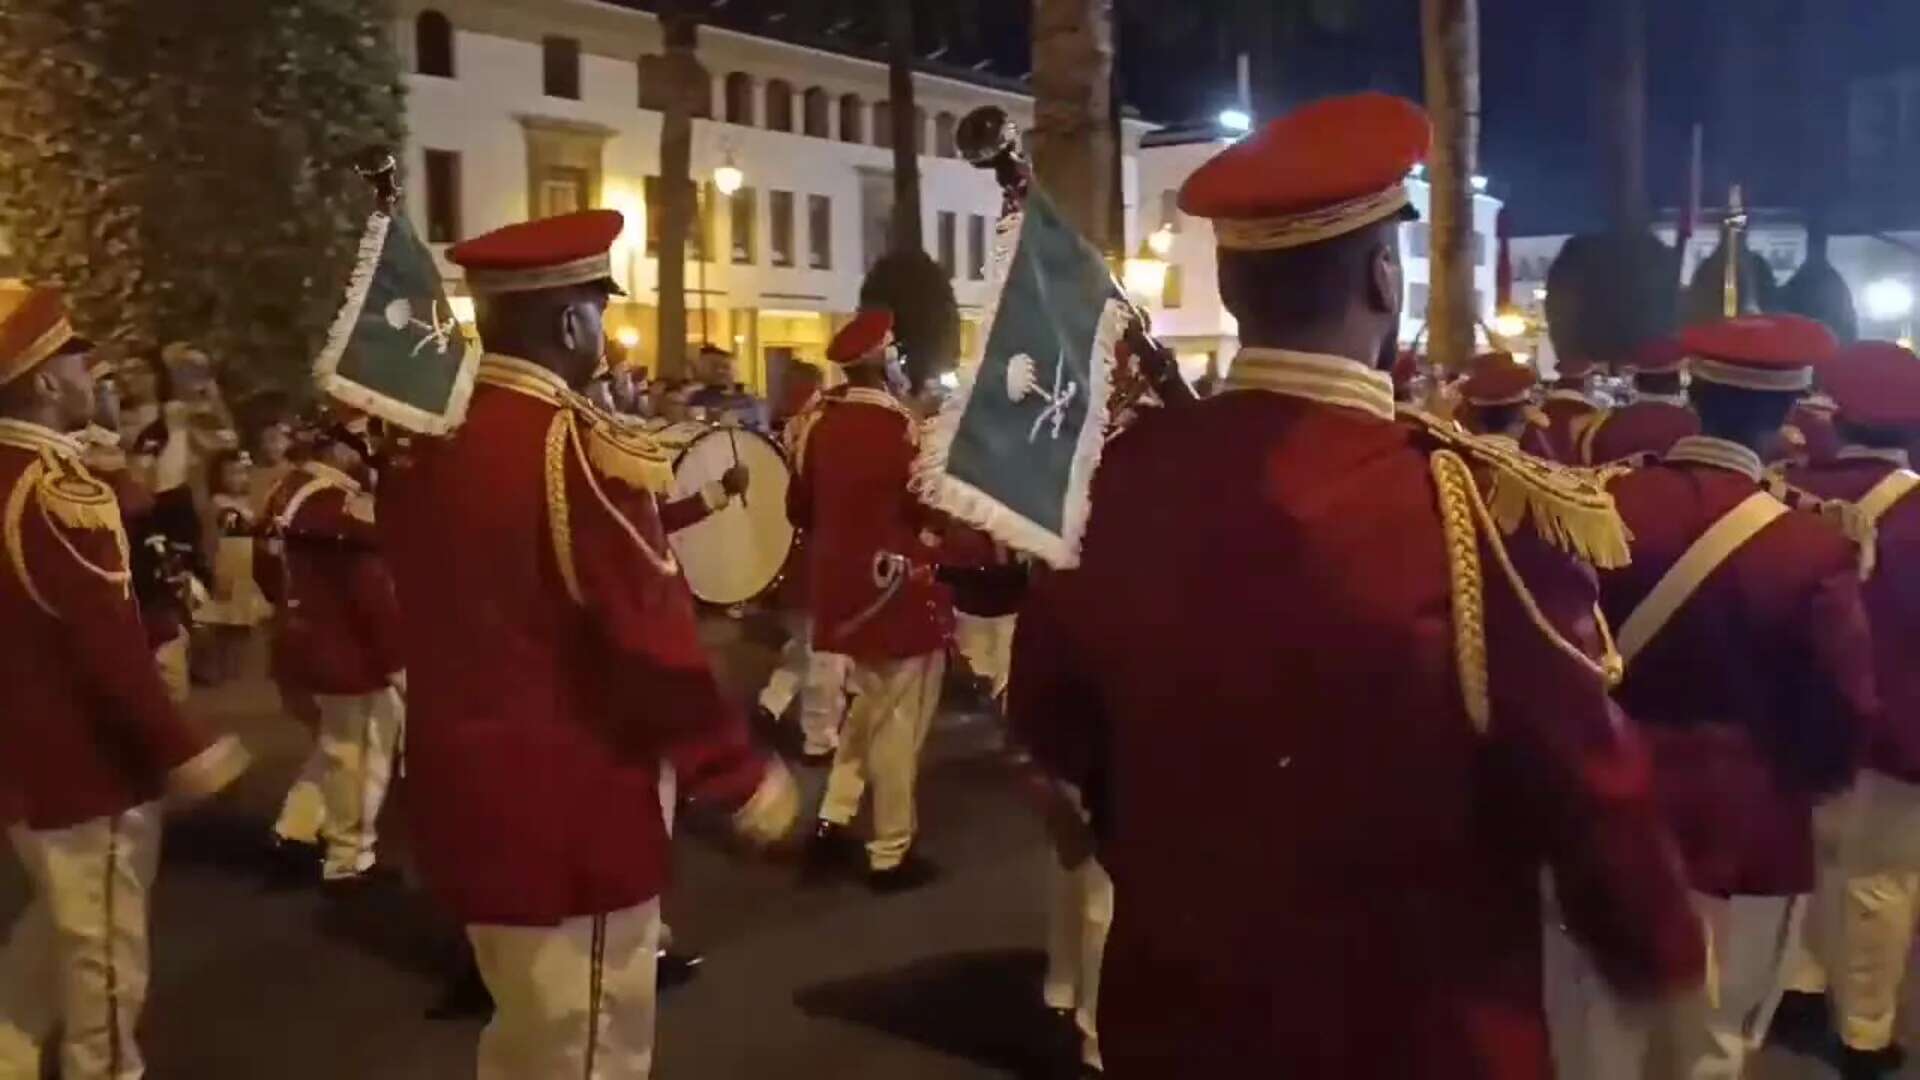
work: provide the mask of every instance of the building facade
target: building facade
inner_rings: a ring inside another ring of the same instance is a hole
[[[629,225],[614,253],[616,274],[629,297],[609,310],[609,335],[636,342],[629,359],[652,367],[657,356],[657,231],[662,31],[654,15],[593,0],[403,0],[395,35],[408,84],[407,209],[437,255],[455,295],[466,292],[458,270],[443,260],[447,244],[518,220],[598,205],[623,211]],[[687,280],[690,343],[712,343],[737,354],[741,379],[760,389],[786,360],[821,362],[830,336],[855,310],[864,273],[886,248],[893,201],[888,67],[878,62],[718,28],[701,27],[697,47],[711,93],[693,121],[692,174],[698,185],[700,212],[689,245]],[[991,175],[959,159],[954,144],[955,125],[972,108],[997,104],[1024,128],[1032,123],[1032,98],[1002,87],[921,72],[915,75],[924,243],[951,274],[963,321],[963,352],[977,344],[1000,192]],[[1135,191],[1136,149],[1146,125],[1128,122],[1123,178],[1125,192]],[[744,186],[728,197],[712,181],[723,164],[741,170]]]

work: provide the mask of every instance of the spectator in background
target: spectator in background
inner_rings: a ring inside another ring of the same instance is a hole
[[[209,462],[210,509],[205,549],[211,556],[209,599],[196,610],[195,619],[202,631],[196,637],[195,653],[204,682],[215,686],[237,676],[254,630],[267,620],[272,608],[253,578],[254,527],[258,516],[252,501],[253,469],[251,458],[244,450],[218,451]]]

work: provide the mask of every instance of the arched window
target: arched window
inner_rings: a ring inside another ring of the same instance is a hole
[[[638,59],[639,107],[664,112],[668,98],[667,60],[662,55],[643,55]]]
[[[793,93],[791,85],[783,79],[774,79],[768,82],[766,89],[766,103],[765,126],[769,131],[792,132],[794,127],[793,118]]]
[[[891,148],[893,144],[892,117],[890,102],[882,101],[875,104],[873,108],[873,118],[872,145],[881,148]]]
[[[452,26],[448,17],[436,10],[428,9],[421,12],[416,19],[416,70],[420,74],[448,78],[456,77]]]
[[[953,158],[957,156],[955,139],[956,120],[952,113],[942,112],[935,117],[935,156],[942,158]]]
[[[753,120],[753,89],[751,77],[745,73],[733,72],[728,75],[725,82],[725,121],[731,123],[751,126]]]
[[[811,137],[822,138],[830,138],[829,124],[830,122],[828,97],[825,91],[818,87],[812,87],[805,91],[803,98],[803,112],[804,134]]]
[[[839,101],[839,136],[842,142],[859,144],[865,142],[864,124],[865,114],[864,103],[858,94],[849,93],[843,95]]]

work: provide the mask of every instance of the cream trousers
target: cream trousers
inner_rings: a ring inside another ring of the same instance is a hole
[[[1655,1003],[1622,1002],[1603,981],[1585,952],[1566,932],[1551,901],[1543,948],[1544,998],[1557,1080],[1740,1080],[1749,1057],[1761,1046],[1782,993],[1785,963],[1806,906],[1804,897],[1740,896],[1725,898],[1696,893],[1692,898],[1708,939],[1708,982],[1702,991]]]
[[[1004,697],[1009,680],[1013,638],[1018,616],[982,617],[956,612],[955,645],[974,674],[989,681],[994,698],[998,700]]]
[[[811,646],[811,627],[809,619],[800,618],[789,625],[789,639],[780,656],[780,665],[770,675],[759,696],[759,705],[776,719],[784,716],[797,697],[800,703],[799,723],[803,737],[803,751],[809,754],[831,754],[838,745],[845,708],[846,682],[850,659],[843,655],[816,651]]]
[[[315,748],[283,807],[281,836],[297,840],[312,812],[298,803],[311,797],[302,790],[302,781],[312,782],[320,797],[321,811],[317,835],[325,849],[324,876],[330,881],[363,874],[376,863],[377,819],[388,789],[404,725],[404,701],[397,690],[390,687],[365,695],[315,695],[321,718]]]
[[[1113,918],[1114,891],[1112,881],[1096,859],[1089,857],[1073,869],[1062,868],[1057,859],[1048,859],[1050,886],[1049,907],[1048,964],[1042,997],[1049,1008],[1072,1012],[1081,1037],[1083,1064],[1101,1069],[1096,1022],[1100,977],[1105,945]]]
[[[469,925],[467,929],[481,975],[496,1004],[495,1014],[481,1034],[477,1058],[477,1080],[647,1080],[652,1068],[660,907],[658,899],[608,914],[571,918],[551,927]]]
[[[60,1058],[62,1080],[138,1080],[146,1070],[134,1036],[149,980],[148,897],[158,866],[162,824],[159,804],[146,804],[121,814],[57,830],[12,829],[9,836],[33,886],[34,898],[16,921],[0,956],[0,1080],[39,1080],[42,1048],[57,1025],[64,1029]]]
[[[1819,881],[1788,984],[1795,991],[1830,994],[1838,1034],[1848,1047],[1864,1051],[1882,1050],[1892,1044],[1900,994],[1914,937],[1917,901],[1920,897],[1920,787],[1868,770],[1849,793],[1819,809]]]
[[[873,838],[868,845],[869,866],[876,871],[892,869],[904,860],[916,832],[916,788],[920,751],[939,702],[945,666],[944,652],[901,660],[853,663],[848,689],[855,695],[828,780],[820,812],[821,819],[840,826],[851,822],[869,785],[873,791]]]

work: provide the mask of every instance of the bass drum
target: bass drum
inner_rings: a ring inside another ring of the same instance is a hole
[[[678,451],[674,464],[674,498],[697,494],[705,484],[716,482],[737,461],[751,474],[747,497],[668,537],[694,596],[705,603],[723,606],[741,605],[762,595],[778,580],[794,544],[794,530],[787,517],[786,503],[791,474],[784,456],[770,439],[754,431],[685,421],[660,430],[655,436]]]

